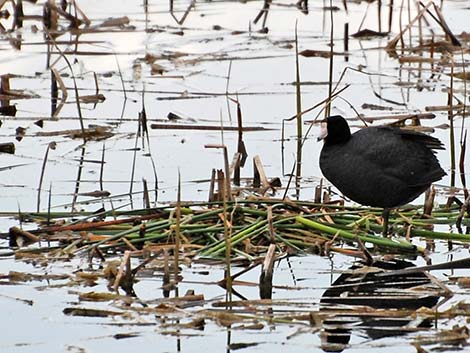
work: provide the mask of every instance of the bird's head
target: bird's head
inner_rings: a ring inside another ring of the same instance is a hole
[[[349,140],[351,134],[349,126],[347,122],[343,117],[339,115],[334,115],[336,116],[331,116],[322,121],[321,131],[317,141],[324,140],[326,144],[334,144],[343,143]]]

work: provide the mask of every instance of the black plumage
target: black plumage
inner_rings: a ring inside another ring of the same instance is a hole
[[[427,189],[434,182],[439,180],[446,174],[440,166],[433,150],[444,149],[443,145],[438,139],[416,131],[388,126],[368,127],[351,134],[346,120],[340,116],[331,116],[326,120],[327,134],[324,138],[324,143],[320,156],[320,167],[323,175],[347,197],[360,204],[388,209],[397,207],[412,201]]]

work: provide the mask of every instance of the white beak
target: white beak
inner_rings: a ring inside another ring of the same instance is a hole
[[[320,141],[326,138],[328,134],[327,126],[327,122],[322,122],[321,124],[321,128],[320,133],[317,138],[317,141]]]

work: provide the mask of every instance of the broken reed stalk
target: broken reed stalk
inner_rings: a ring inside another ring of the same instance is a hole
[[[215,200],[215,195],[214,190],[215,192],[215,186],[216,170],[214,167],[211,172],[211,175],[209,189],[208,202],[210,203],[217,200]]]
[[[253,170],[254,174],[253,179],[253,187],[257,188],[261,188],[261,194],[264,195],[266,191],[270,188],[270,185],[265,173],[261,159],[259,155],[255,155],[253,159]]]
[[[125,251],[125,252],[120,264],[117,275],[116,276],[112,288],[114,292],[118,293],[119,286],[124,274],[124,269],[128,260],[130,257],[130,251]]]
[[[261,274],[259,280],[259,291],[261,299],[272,299],[272,286],[273,272],[273,268],[275,257],[275,250],[276,246],[273,242],[269,246],[264,260],[262,266]]]
[[[45,155],[44,157],[40,175],[39,182],[37,200],[37,212],[41,211],[40,210],[40,204],[41,194],[43,179],[45,171],[47,161],[50,148],[51,149],[55,150],[56,146],[55,142],[50,142],[52,143],[49,143],[46,149]]]
[[[224,196],[226,193],[227,200],[232,200],[231,192],[230,171],[228,156],[228,151],[226,146],[222,144],[221,145],[215,144],[208,144],[203,147],[207,148],[222,149],[223,151],[224,164],[225,180],[224,182],[226,186],[224,188]]]
[[[295,42],[296,76],[296,96],[297,132],[296,171],[296,195],[298,199],[300,196],[300,181],[301,177],[302,155],[302,144],[303,140],[302,127],[302,120],[301,91],[301,87],[299,58],[298,41],[297,23],[296,21],[295,30]]]
[[[240,178],[241,178],[240,171],[241,158],[241,153],[238,152],[234,154],[234,157],[232,161],[232,168],[231,175],[233,172],[233,183],[235,186],[239,186],[241,185]]]
[[[150,198],[147,184],[147,180],[144,178],[142,178],[143,188],[143,202],[144,208],[149,209],[151,208],[150,202]]]
[[[423,215],[431,216],[433,206],[436,192],[434,186],[431,186],[425,193],[425,200],[423,208]]]

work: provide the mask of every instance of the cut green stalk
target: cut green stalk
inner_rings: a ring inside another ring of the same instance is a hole
[[[414,245],[409,243],[399,243],[386,238],[378,237],[367,235],[362,235],[354,234],[344,230],[325,225],[315,221],[310,220],[300,216],[296,216],[296,221],[302,224],[308,228],[323,232],[329,234],[333,236],[337,236],[346,240],[356,242],[358,238],[364,243],[371,243],[378,246],[388,248],[392,248],[398,250],[403,250],[416,252],[418,248]]]
[[[267,224],[267,220],[259,220],[258,222],[232,235],[231,240],[232,245],[235,245],[247,238],[254,233],[258,234],[261,227],[264,227],[260,230],[264,231]],[[213,256],[225,250],[225,239],[216,245],[208,249],[201,253],[201,256]]]

